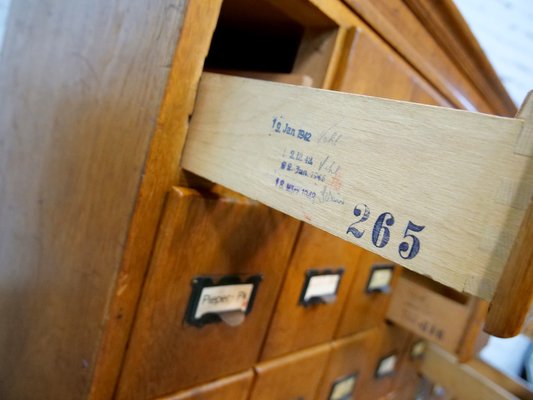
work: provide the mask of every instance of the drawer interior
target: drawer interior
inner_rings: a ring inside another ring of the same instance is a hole
[[[305,85],[323,88],[335,46],[340,45],[338,25],[307,1],[297,0],[286,2],[271,0],[257,0],[252,2],[245,0],[224,0],[217,25],[205,63],[205,70],[209,71]],[[305,76],[312,79],[295,80],[287,78],[287,75]]]

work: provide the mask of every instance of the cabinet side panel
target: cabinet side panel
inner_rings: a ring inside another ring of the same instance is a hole
[[[123,0],[67,1],[52,0],[39,2],[21,0],[11,5],[0,63],[0,228],[0,358],[0,399],[35,399],[83,399],[88,392],[107,305],[120,261],[150,139],[155,127],[172,57],[182,21],[186,0]]]

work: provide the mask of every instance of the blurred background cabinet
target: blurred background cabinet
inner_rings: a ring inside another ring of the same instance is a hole
[[[404,360],[414,335],[384,321],[403,271],[389,262],[180,170],[179,162],[198,83],[203,70],[512,116],[517,111],[450,0],[426,3],[423,8],[414,0],[373,1],[367,0],[134,0],[54,1],[11,3],[0,61],[0,319],[0,398],[5,399],[51,399],[172,398],[177,399],[274,398],[273,389],[283,398],[322,398],[338,393],[360,393],[370,399],[391,395],[401,398],[413,389],[415,363]],[[186,313],[196,276],[209,276],[215,281],[225,276],[262,276],[253,307],[237,327],[221,321],[200,327],[188,324]],[[462,299],[458,304],[468,307],[460,343],[448,348],[467,360],[476,351],[485,305]],[[299,304],[308,270],[322,273],[343,270],[337,286],[324,291],[312,305]],[[390,277],[371,280],[378,266],[391,266]],[[306,359],[313,360],[312,376],[295,368]],[[412,284],[433,293],[436,289],[411,280]],[[386,373],[376,378],[379,362]],[[293,391],[299,384],[306,392]]]

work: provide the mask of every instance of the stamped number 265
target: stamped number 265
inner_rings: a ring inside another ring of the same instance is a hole
[[[422,231],[425,227],[409,221],[403,235],[404,240],[399,244],[398,251],[399,255],[404,259],[412,259],[420,252],[420,240],[415,234]],[[379,248],[385,247],[389,241],[391,233],[389,227],[393,226],[395,222],[394,216],[389,212],[384,212],[378,216],[372,230],[372,241],[373,245]],[[357,225],[366,221],[370,218],[370,210],[366,204],[357,204],[354,209],[353,213],[358,219],[349,226],[346,233],[351,234],[358,239],[362,238],[366,231],[357,227]]]

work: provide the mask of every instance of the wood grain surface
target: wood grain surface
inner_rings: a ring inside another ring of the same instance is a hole
[[[463,70],[455,63],[451,56],[444,51],[439,42],[413,13],[406,2],[399,0],[392,0],[385,2],[380,2],[361,0],[346,0],[347,4],[364,19],[398,52],[420,71],[424,77],[452,102],[455,107],[484,112],[494,112],[497,108],[501,110],[501,104],[493,107],[465,75]],[[512,115],[514,111],[512,109],[504,115]]]
[[[496,383],[479,371],[466,364],[461,364],[451,355],[438,347],[434,345],[430,345],[421,365],[421,373],[431,381],[442,386],[456,398],[463,400],[473,400],[477,399],[490,400],[519,400],[517,397]]]
[[[18,1],[11,4],[0,61],[0,245],[0,399],[86,399],[94,371],[107,308],[121,261],[150,140],[157,126],[157,119],[186,5],[184,0],[124,1],[119,0],[67,1],[50,0],[42,2]]]
[[[330,357],[315,398],[317,400],[327,399],[332,390],[332,386],[337,380],[352,374],[356,374],[356,383],[352,398],[358,398],[361,394],[365,392],[368,381],[372,379],[374,371],[372,370],[373,356],[376,347],[378,343],[378,329],[374,328],[346,338],[332,342],[332,348]]]
[[[514,154],[514,147],[524,123],[521,119],[504,118],[449,109],[244,79],[207,74],[203,77],[182,161],[184,168],[217,182],[299,219],[304,220],[333,234],[453,288],[487,299],[491,298],[519,227],[533,189],[533,167],[529,158]],[[414,257],[409,248],[414,239],[401,243],[417,226],[424,227],[419,235],[420,248]],[[279,122],[280,132],[286,125],[310,133],[307,139],[277,132],[274,126]],[[315,165],[289,159],[292,151],[314,159]],[[383,223],[390,223],[390,242],[383,243]],[[297,166],[309,175],[296,174]],[[292,164],[293,171],[286,171],[288,161]],[[366,235],[356,238],[364,230]]]
[[[506,262],[505,267],[489,309],[485,329],[490,334],[503,337],[511,337],[520,333],[533,303],[533,196],[528,192],[523,194],[527,210],[516,239],[513,243],[511,252]],[[533,167],[533,92],[530,91],[516,117],[524,119],[525,123],[515,147],[515,153],[525,156]],[[518,189],[523,191],[529,181],[522,181]]]
[[[378,327],[375,341],[375,345],[371,347],[371,360],[369,366],[371,377],[365,384],[365,389],[360,394],[360,399],[365,400],[371,400],[380,399],[386,396],[392,392],[394,388],[394,384],[401,366],[402,356],[412,335],[407,331],[393,324],[383,323]],[[392,374],[380,377],[375,376],[376,370],[381,360],[392,355],[396,355],[397,360]]]
[[[388,319],[418,335],[436,343],[451,352],[455,352],[458,348],[465,332],[470,315],[470,309],[468,305],[457,302],[405,277],[401,276],[395,287],[387,314]]]
[[[520,333],[532,304],[533,294],[531,287],[533,283],[533,204],[530,205],[507,263],[488,312],[485,329],[490,334],[502,337],[511,337]]]
[[[474,358],[468,362],[468,366],[472,368],[502,388],[506,390],[522,400],[533,400],[533,385],[522,378],[508,375],[478,358]]]
[[[308,224],[304,224],[294,249],[275,310],[269,326],[269,331],[262,352],[261,360],[269,359],[294,351],[329,341],[333,336],[347,297],[352,289],[351,285],[357,270],[358,260],[361,249],[337,238]],[[299,301],[305,281],[306,271],[311,270],[321,271],[328,270],[334,271],[343,268],[343,274],[339,284],[335,302],[327,304],[317,304],[304,307]]]
[[[256,378],[249,399],[252,400],[276,400],[293,399],[310,400],[314,399],[324,370],[327,364],[331,350],[331,346],[328,343],[301,351],[293,353],[283,357],[257,364],[254,368],[256,372]]]
[[[375,35],[367,28],[362,25],[348,30],[340,64],[342,66],[338,71],[333,85],[333,89],[345,92],[368,95],[392,99],[409,101],[426,104],[451,107],[453,105],[419,75],[408,63],[380,38]]]
[[[169,196],[128,349],[116,399],[149,399],[184,389],[250,368],[258,359],[268,325],[296,237],[299,222],[269,208],[241,197],[217,196],[213,194],[202,195],[195,190],[183,188],[173,188]],[[262,276],[252,308],[241,325],[231,326],[218,322],[199,327],[186,323],[185,316],[191,293],[191,283],[197,277],[210,277],[215,281],[227,275],[235,275],[243,279],[256,275]]]
[[[155,130],[146,159],[134,210],[131,215],[130,226],[119,271],[116,278],[108,311],[105,317],[104,334],[98,354],[90,398],[96,400],[111,399],[117,382],[149,261],[158,225],[169,188],[177,182],[181,152],[194,104],[197,87],[219,13],[222,0],[195,0],[188,3],[179,38],[174,36],[173,43],[177,46],[173,58],[169,57],[164,65],[164,69],[170,69],[168,81],[160,109],[154,114]]]
[[[457,64],[468,78],[472,81],[498,115],[511,116],[516,112],[516,107],[506,90],[473,33],[471,31],[467,23],[456,6],[453,0],[403,0],[424,27],[434,38],[447,54],[449,58]]]
[[[373,253],[367,251],[363,251],[359,259],[357,267],[357,271],[344,307],[342,315],[339,321],[335,337],[339,338],[347,336],[373,328],[381,324],[385,318],[395,286],[401,271],[401,267],[395,266],[385,259]],[[389,290],[385,292],[380,291],[372,292],[367,292],[367,286],[374,266],[384,266],[389,265],[394,266],[394,270]]]
[[[248,371],[227,377],[222,378],[206,384],[168,396],[157,399],[159,400],[246,400],[248,397],[250,387],[254,378],[254,374],[252,370],[248,370]]]

